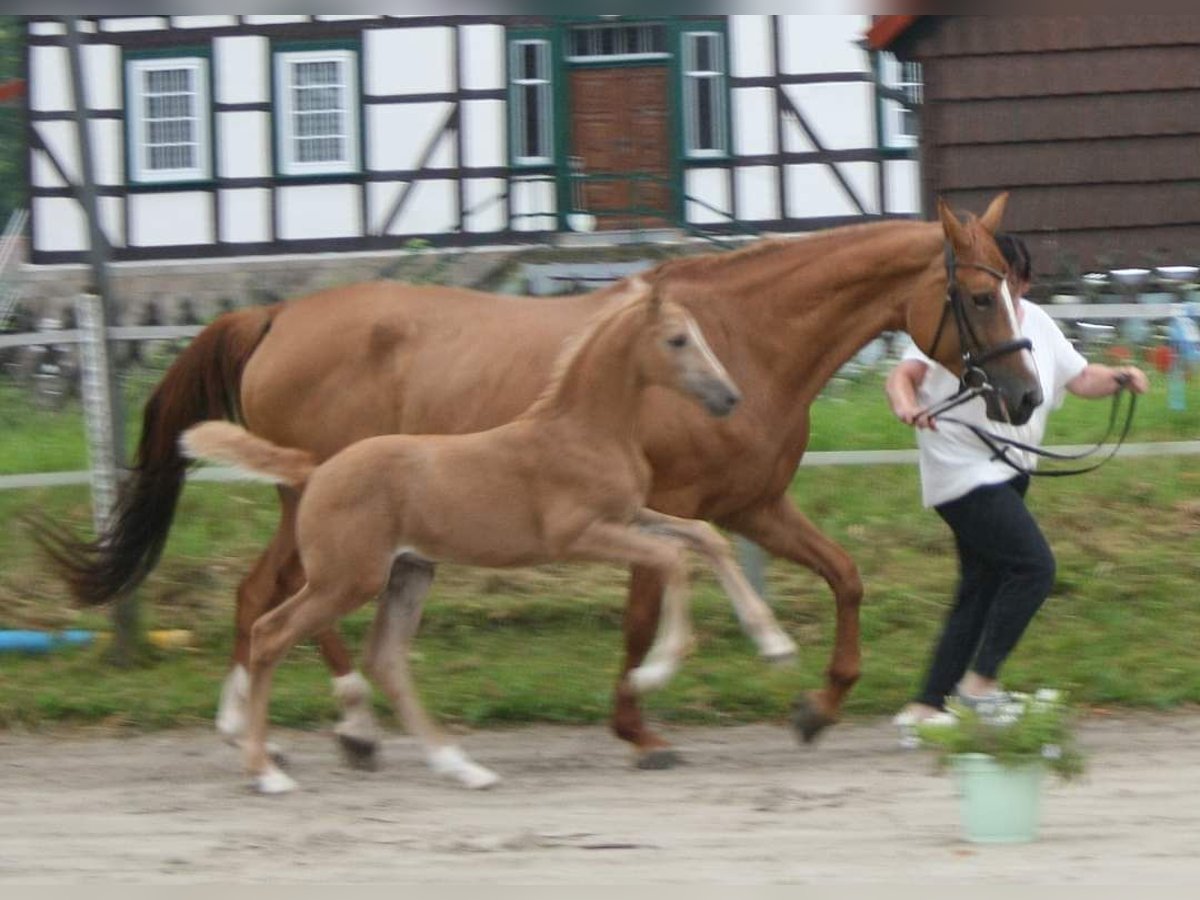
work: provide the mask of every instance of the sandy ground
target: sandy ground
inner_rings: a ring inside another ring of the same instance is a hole
[[[403,736],[389,737],[379,772],[344,770],[327,735],[280,731],[300,792],[270,799],[249,794],[234,753],[208,732],[189,731],[134,737],[0,734],[0,883],[104,881],[604,883],[609,882],[1007,882],[1184,884],[1200,881],[1200,716],[1106,718],[1087,724],[1084,742],[1093,755],[1088,780],[1047,790],[1041,841],[1026,846],[976,846],[960,840],[953,780],[933,772],[928,755],[899,749],[891,728],[882,723],[840,725],[814,748],[799,748],[783,728],[760,726],[673,731],[690,764],[672,771],[636,772],[625,750],[601,728],[536,728],[466,735],[463,746],[506,778],[490,793],[470,793],[439,780],[425,769],[415,745]]]

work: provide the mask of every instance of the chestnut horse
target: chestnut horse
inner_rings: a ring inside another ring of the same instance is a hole
[[[1030,355],[1014,346],[1017,325],[1003,275],[1007,266],[992,236],[1000,224],[1008,195],[999,195],[981,217],[960,218],[939,202],[939,223],[898,220],[843,227],[789,240],[769,239],[743,249],[664,262],[642,276],[690,311],[745,395],[737,413],[714,425],[689,404],[651,390],[642,401],[641,432],[654,477],[647,506],[676,516],[710,520],[822,576],[836,597],[836,631],[824,687],[799,698],[794,724],[806,741],[834,722],[860,671],[859,612],[863,589],[854,561],[798,510],[787,491],[809,439],[809,406],[830,377],[865,344],[886,330],[906,330],[920,347],[957,374],[964,372],[964,357],[972,353],[995,390],[988,414],[1021,424],[1041,400]],[[358,439],[391,433],[464,433],[493,427],[517,416],[545,386],[559,344],[620,288],[559,299],[503,298],[466,290],[379,282],[332,289],[272,307],[243,309],[217,318],[178,356],[147,403],[136,462],[109,528],[91,544],[43,533],[79,601],[97,604],[133,587],[154,567],[164,545],[188,465],[176,448],[180,433],[205,418],[237,418],[262,438],[327,458]],[[238,590],[234,665],[224,687],[217,726],[227,735],[241,732],[250,628],[259,616],[297,591],[304,581],[293,538],[298,493],[284,487],[280,528]],[[624,622],[626,653],[615,696],[614,731],[636,749],[639,766],[670,765],[674,758],[667,742],[646,727],[627,673],[641,664],[658,623],[663,584],[651,570],[634,566]],[[344,713],[336,729],[344,747],[370,754],[376,740],[363,682],[335,630],[317,636]]]
[[[691,644],[683,547],[690,543],[710,561],[763,654],[772,658],[789,657],[796,649],[741,573],[726,542],[708,523],[678,519],[644,508],[652,476],[636,432],[642,391],[657,384],[699,401],[714,417],[729,414],[741,397],[692,319],[678,304],[660,300],[643,281],[634,278],[625,297],[608,306],[578,338],[569,340],[545,392],[515,421],[481,432],[459,435],[386,435],[358,441],[319,465],[308,451],[280,447],[228,422],[207,422],[189,429],[181,438],[186,455],[228,463],[303,491],[296,517],[296,546],[307,580],[302,590],[254,623],[251,634],[246,765],[260,793],[282,793],[296,785],[269,760],[265,738],[271,678],[282,655],[298,641],[328,628],[393,585],[379,605],[363,667],[392,700],[410,732],[422,739],[431,767],[471,788],[490,787],[498,776],[475,763],[441,734],[422,708],[408,668],[409,643],[416,630],[434,562],[447,561],[490,567],[522,566],[564,560],[616,562],[647,567],[665,584],[663,625],[645,662],[629,675],[641,691],[665,684]]]

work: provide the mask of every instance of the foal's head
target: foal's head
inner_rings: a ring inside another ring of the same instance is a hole
[[[640,297],[632,302],[643,304],[646,312],[646,323],[640,334],[636,365],[639,369],[639,376],[645,383],[661,385],[696,399],[714,416],[729,415],[741,399],[740,392],[710,347],[693,317],[679,304],[661,298],[657,290],[638,278],[631,281],[631,287]]]

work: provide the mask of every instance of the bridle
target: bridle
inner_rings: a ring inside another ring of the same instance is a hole
[[[1020,337],[1003,342],[987,350],[981,350],[982,343],[970,322],[965,310],[964,293],[957,279],[958,268],[968,268],[981,271],[1004,283],[1008,277],[1005,273],[984,264],[957,261],[953,246],[947,240],[944,251],[944,260],[947,277],[946,300],[928,356],[933,359],[947,323],[952,315],[959,333],[963,373],[960,377],[960,394],[971,389],[983,392],[995,390],[984,367],[989,362],[1001,356],[1024,350],[1032,350],[1032,343],[1028,338]]]
[[[1130,431],[1136,405],[1136,396],[1131,390],[1128,409],[1118,437],[1108,453],[1098,461],[1082,467],[1043,471],[1024,466],[1008,457],[1008,450],[1014,450],[1049,459],[1076,461],[1087,458],[1100,450],[1110,438],[1116,426],[1121,394],[1129,383],[1128,376],[1117,376],[1119,389],[1114,395],[1107,428],[1102,438],[1092,447],[1077,454],[1067,454],[1046,450],[988,430],[977,425],[944,413],[976,398],[996,391],[984,367],[989,362],[1008,353],[1032,350],[1032,341],[1023,337],[1005,341],[985,351],[978,350],[982,345],[966,314],[962,290],[957,280],[958,268],[969,268],[984,272],[1004,283],[1006,274],[984,264],[958,262],[952,246],[947,240],[944,253],[947,281],[946,301],[928,356],[933,358],[947,322],[952,315],[959,333],[963,371],[955,394],[922,410],[919,416],[959,425],[968,429],[993,452],[992,459],[1002,462],[1022,476],[1057,477],[1081,474],[1095,470],[1115,456]]]

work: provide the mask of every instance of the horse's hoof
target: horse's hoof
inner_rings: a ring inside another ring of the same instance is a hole
[[[265,772],[255,777],[253,781],[253,788],[257,793],[265,795],[276,795],[290,792],[296,790],[297,784],[291,777],[273,767]]]
[[[820,710],[812,700],[802,695],[796,701],[792,716],[792,724],[798,738],[805,744],[812,743],[819,734],[830,725],[835,724],[836,720]]]
[[[684,763],[682,756],[675,750],[669,747],[661,747],[639,752],[636,761],[636,767],[644,771],[674,769]]]
[[[367,771],[375,771],[378,767],[378,751],[379,745],[377,741],[367,740],[349,735],[337,734],[337,739],[345,763],[352,768]]]

